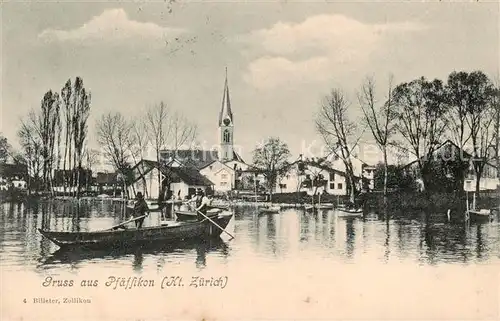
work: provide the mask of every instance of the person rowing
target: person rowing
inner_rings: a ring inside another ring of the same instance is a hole
[[[202,216],[205,215],[206,216],[208,208],[210,201],[202,189],[197,189],[196,194],[195,196],[185,203],[195,203],[195,210],[199,221],[203,220],[206,217]]]
[[[142,227],[146,213],[149,215],[149,208],[146,202],[143,197],[143,195],[141,192],[137,192],[136,197],[136,202],[134,203],[133,216],[134,217],[142,217],[134,221],[137,229],[143,228]]]

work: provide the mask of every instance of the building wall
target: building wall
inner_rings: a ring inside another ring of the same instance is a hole
[[[214,191],[219,192],[225,192],[229,191],[233,189],[235,185],[235,171],[221,162],[217,161],[199,171],[200,173],[206,177],[214,183]]]
[[[170,188],[173,192],[176,197],[180,196],[181,199],[184,199],[190,195],[194,194],[197,189],[201,189],[206,192],[207,190],[207,186],[188,185],[184,182],[180,182],[176,183],[172,183],[170,184]],[[178,194],[179,192],[180,190],[180,195]]]
[[[274,191],[274,193],[292,193],[297,192],[300,186],[299,185],[303,179],[303,177],[299,177],[297,174],[296,170],[291,170],[291,171],[277,181]]]
[[[500,181],[498,177],[497,170],[493,165],[486,164],[483,171],[479,184],[480,184],[480,190],[493,190],[497,189],[500,185]],[[470,167],[467,176],[464,182],[464,191],[475,191],[476,183],[476,176],[472,167]]]
[[[158,180],[158,175],[159,171],[155,168],[145,175],[145,179],[146,183],[144,185],[144,180],[140,179],[133,184],[133,189],[130,185],[129,190],[129,195],[134,198],[134,189],[136,193],[140,191],[146,198],[151,199],[157,199],[159,195],[159,188],[160,184]],[[146,192],[147,189],[147,194]]]
[[[321,193],[325,192],[332,195],[346,195],[347,192],[345,176],[336,172],[332,173],[327,170],[309,165],[308,165],[303,175],[298,175],[295,168],[291,169],[287,175],[277,182],[274,191],[276,193],[290,193],[297,192],[298,187],[300,192],[305,192],[309,195],[312,195],[316,190],[316,193]],[[317,188],[315,187],[309,188],[301,187],[298,185],[307,180],[308,174],[311,179],[321,174],[327,182],[325,185]]]
[[[363,168],[363,164],[365,164],[360,160],[358,159],[353,157],[351,160],[353,168],[354,175],[359,177],[363,177],[369,180],[369,187],[370,189],[374,189],[374,167],[370,166],[367,168]],[[332,160],[332,168],[336,169],[342,172],[345,172],[345,166],[344,162],[340,159],[336,160]]]

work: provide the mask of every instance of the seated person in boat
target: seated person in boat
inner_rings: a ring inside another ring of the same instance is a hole
[[[138,217],[145,216],[147,212],[149,215],[149,209],[147,204],[143,197],[142,193],[138,192],[136,195],[136,201],[134,205],[133,215],[134,217]],[[136,227],[139,229],[142,227],[145,217],[142,217],[142,218],[135,220]]]
[[[189,210],[194,211],[194,209],[193,204],[195,207],[198,200],[200,197],[199,188],[192,196],[189,200],[185,201],[184,204],[186,204],[188,206]]]

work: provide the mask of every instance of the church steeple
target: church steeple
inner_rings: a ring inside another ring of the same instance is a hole
[[[225,78],[225,82],[223,94],[222,105],[221,110],[219,116],[219,126],[222,126],[223,121],[227,120],[228,118],[232,124],[233,120],[233,116],[231,108],[230,96],[229,91],[227,73],[227,68],[226,66],[225,73],[226,71]]]
[[[218,134],[219,138],[220,150],[219,159],[222,161],[229,161],[234,158],[233,143],[233,136],[234,128],[233,117],[230,100],[228,83],[227,72],[227,66],[226,69],[225,82],[223,94],[222,105],[221,110],[219,115]]]

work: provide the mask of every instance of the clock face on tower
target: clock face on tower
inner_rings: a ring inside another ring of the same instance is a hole
[[[229,118],[225,118],[224,121],[223,120],[225,126],[228,126],[230,123],[230,119]]]

